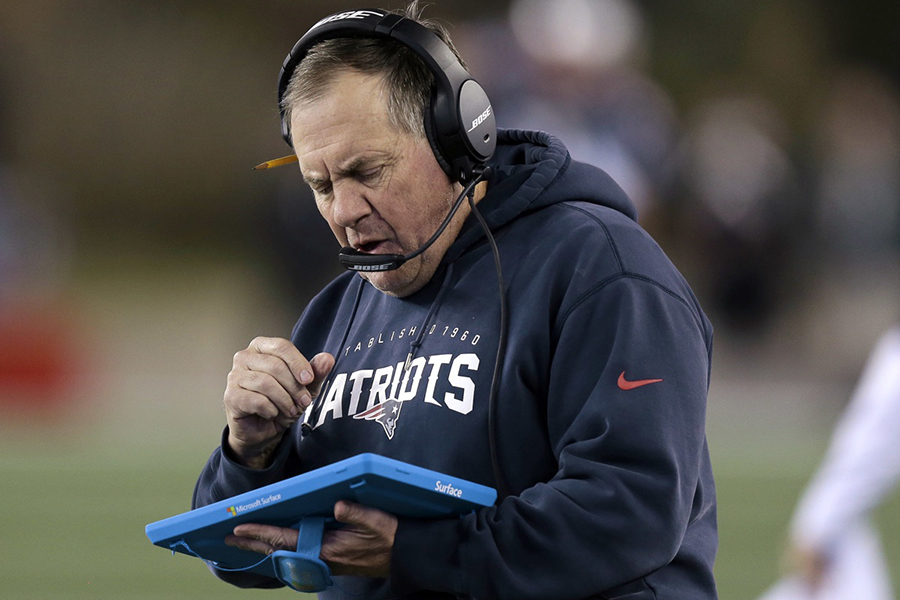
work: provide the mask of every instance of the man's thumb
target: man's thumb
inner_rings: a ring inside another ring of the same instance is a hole
[[[313,397],[317,396],[323,382],[335,365],[335,358],[330,353],[322,352],[313,357],[310,361],[310,365],[313,369],[314,379],[312,383],[307,386],[308,390]]]

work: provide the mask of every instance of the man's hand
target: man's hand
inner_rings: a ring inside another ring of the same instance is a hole
[[[228,376],[224,399],[226,417],[229,428],[228,445],[234,458],[246,466],[264,469],[286,429],[301,418],[304,411],[309,406],[335,362],[333,356],[327,353],[319,353],[309,362],[290,341],[285,339],[258,337],[247,348],[234,355],[233,367]]]
[[[783,560],[788,571],[796,573],[811,592],[816,592],[821,588],[828,574],[830,562],[825,554],[815,549],[795,544],[791,544],[785,552]]]
[[[396,517],[380,510],[346,501],[339,501],[334,507],[335,519],[345,525],[341,529],[325,529],[320,558],[327,563],[335,575],[353,575],[373,577],[387,577],[390,572],[391,554],[398,523]],[[269,555],[276,550],[296,550],[298,530],[258,524],[243,524],[235,527],[234,534],[226,538],[226,544],[240,548]]]
[[[326,530],[323,537],[321,557],[332,569],[336,575],[354,575],[374,577],[387,577],[390,573],[391,558],[398,522],[395,516],[377,509],[341,500],[334,507],[336,521],[345,524],[341,529]]]

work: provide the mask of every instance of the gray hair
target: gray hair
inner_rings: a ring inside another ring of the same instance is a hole
[[[384,38],[337,38],[321,42],[312,47],[293,73],[282,99],[284,118],[289,124],[294,107],[315,101],[324,95],[337,74],[353,71],[382,77],[386,98],[389,121],[400,130],[416,137],[425,138],[424,109],[430,100],[434,77],[428,66],[411,50],[399,42]],[[432,21],[422,19],[418,1],[414,0],[403,11],[384,11],[401,15],[426,27],[441,38],[451,49],[464,68],[465,64],[454,47],[445,28]]]

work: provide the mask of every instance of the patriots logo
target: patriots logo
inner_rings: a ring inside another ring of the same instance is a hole
[[[373,420],[381,424],[389,440],[393,438],[400,412],[402,408],[402,402],[394,399],[390,399],[380,403],[365,411],[357,414],[352,417],[356,419]]]

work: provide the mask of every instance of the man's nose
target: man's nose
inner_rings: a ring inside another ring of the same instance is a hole
[[[358,185],[354,185],[355,182],[336,182],[333,187],[332,210],[332,217],[336,225],[347,228],[352,228],[372,212],[372,207]]]

